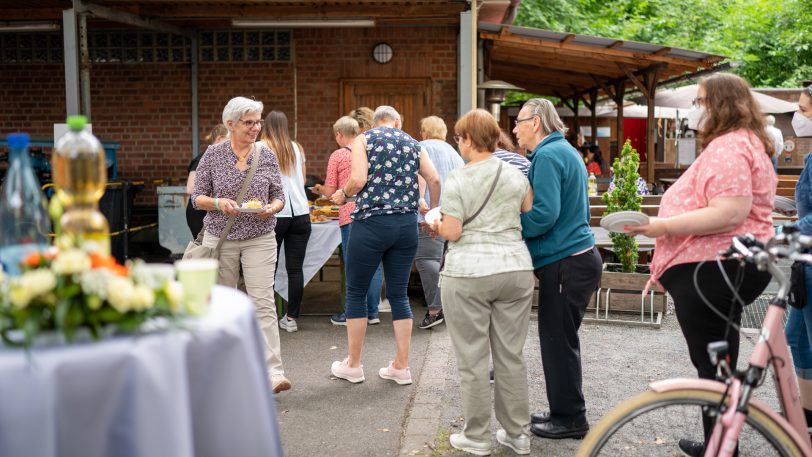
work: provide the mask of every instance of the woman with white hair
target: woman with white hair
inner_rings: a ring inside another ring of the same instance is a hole
[[[600,280],[602,264],[589,223],[590,213],[587,192],[587,176],[581,155],[565,140],[566,129],[550,100],[535,98],[524,103],[515,122],[514,132],[521,148],[533,151],[528,157],[531,162],[528,177],[534,192],[532,209],[522,215],[522,233],[532,257],[534,272],[539,281],[538,326],[547,397],[551,411],[532,414],[532,433],[547,438],[582,438],[588,430],[584,397],[582,389],[582,371],[578,331],[588,303]]]
[[[284,208],[284,196],[279,166],[275,156],[264,144],[255,142],[262,126],[263,103],[243,97],[237,97],[230,100],[223,111],[222,120],[228,131],[228,140],[209,146],[198,166],[194,192],[191,197],[194,207],[208,212],[204,219],[203,246],[215,248],[220,238],[226,237],[219,254],[219,283],[236,288],[241,266],[247,292],[255,304],[258,319],[265,339],[266,359],[274,393],[290,389],[291,383],[284,375],[282,363],[276,309],[274,305],[274,279],[271,274],[274,270],[277,258],[274,230],[276,223],[275,215]],[[259,160],[253,177],[242,200],[258,201],[263,211],[255,213],[241,213],[238,196],[255,160]],[[223,233],[231,217],[236,218],[228,233]]]
[[[378,265],[382,262],[387,285],[386,292],[391,308],[397,351],[394,360],[379,370],[379,377],[404,385],[412,383],[409,365],[409,357],[413,319],[407,292],[408,280],[418,245],[417,218],[419,195],[417,174],[425,179],[430,190],[431,206],[436,208],[440,193],[440,180],[426,151],[414,138],[402,131],[400,115],[393,107],[381,106],[374,112],[373,120],[374,128],[357,137],[352,143],[350,179],[331,196],[336,204],[343,205],[348,196],[357,196],[356,207],[352,214],[352,229],[347,247],[346,316],[348,335],[348,357],[331,365],[333,376],[357,383],[365,380],[361,359],[361,354],[368,321],[367,292]]]

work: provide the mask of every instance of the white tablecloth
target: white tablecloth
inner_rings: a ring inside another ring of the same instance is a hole
[[[304,284],[306,285],[322,267],[341,243],[340,229],[337,221],[332,220],[324,223],[316,223],[312,224],[312,229],[307,247],[303,266]],[[284,243],[279,255],[274,285],[274,290],[286,300],[288,300],[288,278],[285,264]]]
[[[283,456],[274,403],[264,364],[263,345],[250,300],[237,290],[216,286],[211,309],[206,317],[187,323],[191,330],[175,330],[132,337],[117,337],[98,342],[32,349],[29,359],[23,350],[0,347],[0,456],[21,457],[166,457]]]

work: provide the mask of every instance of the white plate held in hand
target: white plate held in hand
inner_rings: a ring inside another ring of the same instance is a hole
[[[616,233],[627,233],[627,230],[623,227],[644,225],[649,223],[649,217],[645,214],[641,212],[629,211],[621,211],[601,217],[600,226],[611,232]]]
[[[440,206],[434,208],[429,211],[424,215],[424,219],[427,224],[432,225],[437,221],[441,220],[442,216],[440,210]]]
[[[238,207],[237,210],[242,213],[259,213],[265,210],[263,209],[265,208],[248,208]]]

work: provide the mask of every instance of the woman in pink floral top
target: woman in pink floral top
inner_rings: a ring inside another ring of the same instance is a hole
[[[729,323],[740,325],[743,306],[750,303],[763,292],[770,280],[770,273],[758,271],[751,263],[741,268],[737,260],[723,260],[721,270],[716,261],[718,253],[729,248],[733,236],[750,233],[763,242],[774,235],[771,215],[777,179],[771,163],[773,145],[766,132],[764,117],[752,96],[748,83],[736,75],[719,73],[700,80],[696,101],[698,125],[690,127],[700,131],[704,151],[663,196],[658,217],[651,219],[648,225],[632,227],[630,232],[657,238],[651,267],[652,281],[658,281],[674,300],[676,314],[687,343],[691,360],[700,378],[714,379],[716,371],[707,354],[707,344],[716,341],[728,341],[731,365],[735,371],[739,345],[739,328],[732,328]],[[683,439],[678,444],[686,455],[701,455],[704,443]],[[703,418],[707,437],[712,421],[708,418]],[[737,288],[734,292],[727,286],[726,278]],[[744,302],[734,300],[734,293],[739,295]]]
[[[361,131],[358,121],[351,116],[344,116],[337,120],[333,127],[336,142],[341,147],[332,153],[329,159],[324,185],[314,185],[314,191],[323,195],[331,195],[344,186],[349,181],[351,169],[351,151],[350,146],[355,138]],[[367,295],[368,324],[380,324],[379,313],[380,296],[383,274],[380,264],[373,277]],[[348,240],[350,236],[352,220],[350,216],[355,209],[355,202],[346,202],[339,207],[339,223],[341,234],[343,259],[346,269]],[[335,325],[346,326],[346,310],[342,311],[331,316],[331,322]]]

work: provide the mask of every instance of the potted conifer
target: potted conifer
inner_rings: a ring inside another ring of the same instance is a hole
[[[599,309],[608,306],[608,311],[631,312],[638,312],[652,316],[656,313],[658,323],[665,308],[665,298],[662,294],[646,297],[640,297],[650,277],[648,265],[638,265],[639,247],[635,237],[620,233],[610,233],[614,255],[619,263],[605,263],[599,290],[604,294],[599,293],[597,299],[601,301]],[[612,191],[603,194],[602,199],[606,206],[606,210],[603,216],[620,211],[641,211],[642,197],[637,193],[638,171],[640,161],[638,153],[627,139],[619,156],[615,160],[612,167],[614,187]]]

